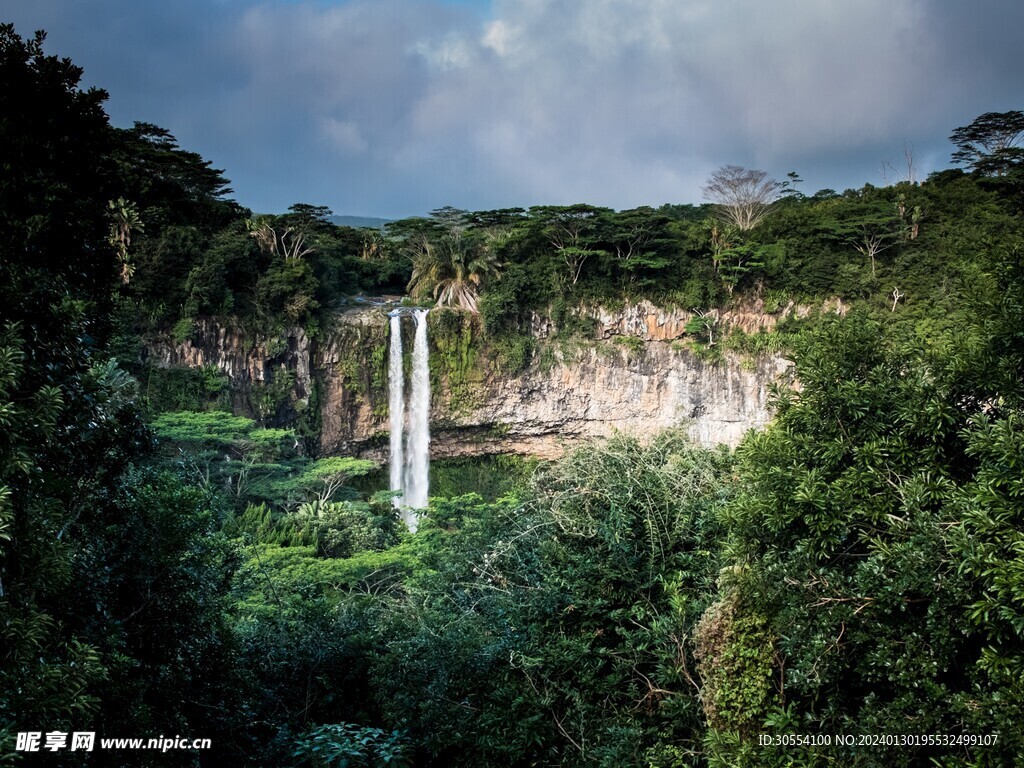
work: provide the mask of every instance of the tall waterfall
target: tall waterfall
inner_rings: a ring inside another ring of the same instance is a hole
[[[429,481],[429,414],[430,402],[427,327],[427,310],[419,309],[412,311],[415,323],[409,403],[407,409],[404,399],[404,379],[402,361],[401,318],[402,312],[395,310],[390,316],[389,395],[390,429],[390,481],[393,490],[401,490],[401,496],[395,498],[395,505],[402,510],[402,517],[413,531],[416,527],[417,517],[414,510],[426,507],[428,503]],[[407,439],[403,446],[403,435]]]
[[[389,382],[390,457],[390,489],[395,490],[403,490],[403,442],[404,396],[403,352],[401,330],[401,316],[395,312],[390,314],[390,340],[388,376]],[[395,507],[400,507],[401,500],[398,496],[394,498]]]
[[[403,488],[405,504],[415,509],[426,507],[428,502],[429,478],[429,418],[430,394],[427,337],[427,310],[419,309],[414,314],[416,324],[414,340],[408,422],[409,426],[407,449],[406,481]]]

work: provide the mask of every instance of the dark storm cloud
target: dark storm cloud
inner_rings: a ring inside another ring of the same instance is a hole
[[[111,91],[110,112],[120,125],[138,119],[157,122],[228,171],[241,202],[260,210],[282,210],[294,200],[328,204],[339,212],[389,215],[416,214],[447,203],[465,207],[583,201],[622,207],[671,201],[697,202],[704,178],[719,164],[734,162],[762,167],[779,176],[794,168],[806,178],[808,190],[882,183],[882,162],[902,168],[904,145],[912,145],[919,174],[948,164],[948,132],[984,111],[1020,108],[1024,102],[1015,49],[1024,12],[1010,0],[979,4],[918,0],[860,0],[856,3],[797,0],[763,2],[672,0],[498,0],[490,7],[423,0],[250,2],[246,0],[159,2],[39,0],[31,4],[0,1],[0,12],[26,34],[38,26],[50,30],[49,50],[70,56],[87,69],[87,79]]]
[[[146,119],[152,113],[188,117],[188,99],[207,100],[242,74],[220,51],[218,43],[221,31],[229,24],[237,3],[181,0],[174,3],[128,2],[121,0],[94,0],[90,3],[55,0],[33,0],[29,2],[0,2],[0,16],[15,23],[20,34],[27,36],[37,29],[46,30],[48,37],[47,50],[68,57],[85,68],[85,83],[105,88],[112,93],[111,112],[124,114],[127,119]]]

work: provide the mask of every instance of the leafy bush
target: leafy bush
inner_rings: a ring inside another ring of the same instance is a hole
[[[319,726],[297,740],[294,757],[303,758],[299,765],[308,765],[317,768],[406,768],[412,765],[410,745],[399,731],[386,732],[380,729],[343,723]]]

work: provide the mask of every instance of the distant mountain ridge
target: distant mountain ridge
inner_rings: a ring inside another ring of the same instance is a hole
[[[332,215],[327,219],[336,225],[357,228],[373,228],[378,229],[382,228],[388,223],[394,220],[384,218],[355,216],[349,215]]]

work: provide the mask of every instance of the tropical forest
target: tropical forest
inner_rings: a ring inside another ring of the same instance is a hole
[[[113,125],[102,89],[82,85],[83,69],[9,23],[0,37],[0,766],[453,767],[1016,766],[1024,759],[1024,112],[991,111],[949,128],[948,167],[920,177],[912,155],[882,183],[811,191],[801,178],[729,163],[708,174],[702,200],[620,210],[586,203],[481,210],[444,207],[370,226],[352,226],[314,199],[268,214],[237,203],[227,174],[157,124]],[[130,745],[133,738],[166,738],[161,748]]]

